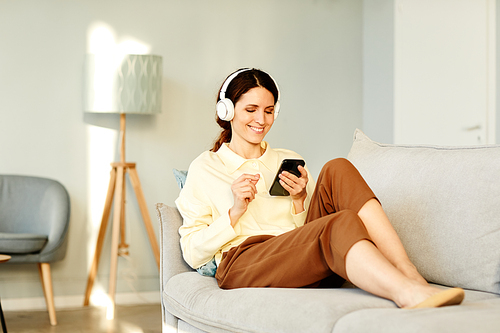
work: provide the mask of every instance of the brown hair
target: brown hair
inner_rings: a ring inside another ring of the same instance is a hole
[[[242,72],[232,79],[227,88],[225,93],[225,97],[231,100],[235,105],[243,94],[247,93],[251,89],[257,87],[263,87],[273,94],[275,104],[278,100],[278,89],[273,79],[266,73],[258,69],[252,69]],[[216,152],[225,142],[230,142],[232,135],[231,122],[222,120],[216,114],[216,121],[222,129],[221,133],[214,143],[214,145],[211,151]],[[217,103],[220,99],[220,91],[222,88],[222,84],[217,95]]]

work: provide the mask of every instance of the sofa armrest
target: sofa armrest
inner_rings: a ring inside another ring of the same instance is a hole
[[[157,203],[156,208],[157,215],[160,225],[160,271],[161,291],[163,292],[164,287],[170,278],[178,274],[185,272],[194,271],[183,259],[180,244],[180,236],[178,232],[179,227],[182,225],[182,218],[176,207],[171,207],[162,203]]]

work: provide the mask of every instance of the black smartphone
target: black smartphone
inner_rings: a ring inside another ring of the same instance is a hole
[[[286,196],[290,195],[288,191],[283,188],[279,182],[279,176],[283,171],[287,171],[293,174],[298,177],[302,176],[298,169],[298,165],[305,166],[305,161],[301,159],[284,159],[280,167],[270,188],[269,193],[272,196]]]

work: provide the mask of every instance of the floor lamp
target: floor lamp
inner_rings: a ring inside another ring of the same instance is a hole
[[[120,113],[120,162],[111,163],[110,180],[93,260],[88,277],[84,301],[84,306],[89,305],[90,297],[98,267],[112,206],[113,206],[113,220],[112,231],[109,288],[109,297],[112,310],[108,309],[108,317],[114,316],[118,256],[128,254],[128,245],[125,239],[125,179],[128,174],[135,193],[154,256],[159,270],[160,266],[160,258],[158,245],[140,182],[135,163],[125,162],[125,141],[126,113],[141,114],[152,114],[161,112],[162,57],[153,55],[134,55],[128,54],[118,59],[109,56],[87,55],[85,70],[86,74],[84,107],[86,112],[111,113]]]

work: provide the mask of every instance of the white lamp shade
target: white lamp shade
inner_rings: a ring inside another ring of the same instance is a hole
[[[144,114],[161,113],[162,76],[162,57],[154,55],[141,55],[129,54],[119,57],[111,55],[88,54],[86,58],[85,71],[84,102],[84,111],[89,112],[112,113],[129,113]]]

